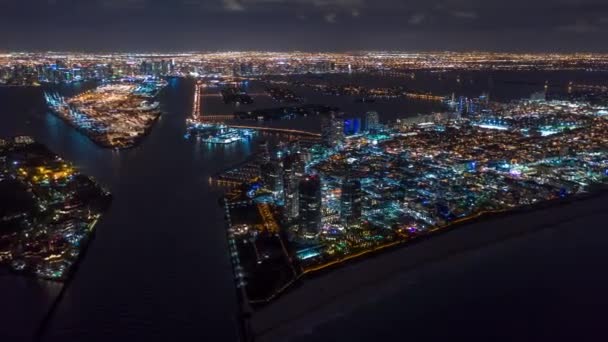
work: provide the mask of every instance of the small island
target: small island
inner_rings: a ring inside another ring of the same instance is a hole
[[[55,114],[83,133],[97,144],[105,148],[124,149],[136,146],[151,129],[160,116],[159,103],[154,99],[167,83],[163,81],[145,81],[140,83],[113,83],[101,85],[95,89],[67,99],[57,93],[45,93],[45,98],[48,105]]]
[[[111,195],[91,178],[81,174],[69,163],[47,149],[44,145],[34,142],[31,137],[21,136],[10,139],[0,139],[0,266],[6,266],[12,271],[51,280],[62,281],[66,279],[84,251],[93,234],[95,225],[110,204]]]

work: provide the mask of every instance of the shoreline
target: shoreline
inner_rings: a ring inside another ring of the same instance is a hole
[[[587,203],[605,199],[608,195],[605,189],[569,198],[540,203],[532,207],[526,207],[482,216],[471,221],[462,222],[406,242],[395,243],[387,248],[370,251],[366,255],[343,261],[326,269],[302,275],[285,291],[268,303],[257,308],[250,318],[241,313],[252,327],[254,338],[266,341],[275,341],[278,333],[283,338],[287,337],[289,327],[307,318],[316,311],[323,310],[334,301],[391,277],[400,272],[406,272],[432,262],[437,262],[456,254],[478,249],[484,246],[497,244],[503,241],[523,236],[549,228],[555,224],[555,217],[566,215],[570,210],[561,210],[583,205]],[[444,251],[430,253],[416,260],[408,259],[405,266],[396,259],[399,255],[420,253],[424,254],[421,249],[430,249],[448,240],[462,239],[466,234],[465,246],[448,243]],[[486,229],[485,233],[475,231],[494,223],[498,226],[505,225],[511,221],[521,221],[528,217],[537,217],[543,213],[558,211],[558,215],[550,216],[554,220],[543,218],[541,224],[530,225],[527,221],[519,225]],[[385,269],[381,276],[364,279],[359,279],[354,271],[360,268],[371,269],[371,272],[378,273],[378,269]],[[342,282],[342,286],[334,284]],[[344,280],[350,277],[352,281]]]
[[[247,304],[254,308],[254,312],[273,305],[275,301],[304,285],[307,281],[316,279],[339,269],[387,254],[410,247],[445,234],[471,225],[484,223],[490,221],[504,219],[511,216],[532,213],[603,196],[608,194],[608,185],[600,189],[587,193],[580,194],[565,198],[540,202],[535,204],[511,209],[507,209],[488,212],[481,212],[474,215],[456,220],[444,226],[434,228],[421,235],[404,240],[398,240],[377,246],[372,249],[360,251],[326,263],[304,270],[277,292],[266,299],[247,300]]]
[[[87,130],[77,126],[70,120],[62,115],[56,110],[47,104],[47,109],[56,117],[68,124],[71,127],[91,141],[97,146],[101,148],[114,150],[118,151],[132,149],[138,147],[143,141],[152,131],[154,127],[158,122],[160,118],[163,114],[162,110],[158,109],[158,112],[154,117],[148,126],[144,129],[143,133],[131,139],[131,140],[127,145],[120,147],[111,145],[100,140],[91,135]],[[156,92],[154,96],[148,97],[151,99],[157,98],[166,88],[161,88]]]
[[[32,320],[31,329],[22,337],[30,338],[34,341],[40,341],[44,333],[66,293],[96,237],[97,231],[96,227],[110,209],[112,201],[112,195],[92,177],[76,172],[76,175],[87,179],[96,194],[89,194],[87,203],[83,204],[89,211],[88,217],[82,219],[82,238],[78,240],[77,250],[71,251],[62,251],[61,256],[69,255],[70,257],[64,260],[66,267],[60,276],[54,277],[46,273],[40,274],[29,268],[22,270],[15,270],[10,264],[2,265],[0,275],[4,277],[10,277],[11,281],[27,283],[37,287],[50,289],[46,294],[47,299],[44,304],[39,307],[39,313]],[[37,141],[31,141],[28,145],[47,153],[50,161],[60,156],[50,149],[44,144]],[[30,191],[35,187],[30,183]]]
[[[52,301],[48,310],[38,325],[38,327],[33,334],[33,341],[40,341],[54,316],[57,309],[62,301],[78,270],[82,262],[85,258],[94,239],[97,233],[97,229],[95,228],[109,208],[109,202],[108,206],[91,225],[91,232],[84,242],[84,245],[76,260],[70,268],[67,275],[63,281],[54,281],[57,283],[61,283],[62,287],[56,297]]]
[[[396,241],[383,245],[377,247],[371,250],[359,252],[352,256],[346,256],[342,259],[330,262],[325,265],[321,265],[312,270],[305,270],[302,276],[314,277],[347,265],[353,263],[363,261],[367,258],[372,258],[380,255],[384,253],[389,253],[397,249],[404,248],[433,238],[470,225],[482,223],[489,221],[503,219],[510,216],[536,212],[604,196],[608,194],[608,189],[604,189],[582,194],[575,195],[567,198],[545,201],[531,205],[512,209],[508,209],[489,212],[483,212],[467,217],[459,219],[454,222],[444,226],[431,229],[427,233],[402,241]]]
[[[94,136],[90,135],[86,129],[81,128],[77,126],[71,121],[69,119],[65,118],[52,108],[49,107],[48,110],[56,117],[68,124],[72,128],[84,136],[92,142],[97,146],[104,149],[119,150],[119,151],[124,150],[132,149],[139,146],[143,141],[151,132],[163,113],[159,112],[152,121],[150,125],[146,128],[142,134],[134,138],[130,144],[126,146],[121,147],[113,146],[98,140]]]

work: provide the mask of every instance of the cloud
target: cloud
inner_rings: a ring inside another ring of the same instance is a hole
[[[332,24],[336,23],[336,21],[337,15],[334,13],[327,13],[326,15],[325,13],[324,20],[328,23]]]
[[[598,26],[592,24],[586,21],[577,21],[576,23],[568,25],[561,26],[556,29],[559,31],[566,32],[583,34],[586,33],[596,32],[599,30]]]
[[[115,9],[121,10],[132,9],[143,9],[147,4],[147,0],[101,0],[100,3],[102,7],[110,10]]]
[[[459,18],[468,19],[473,20],[471,19],[476,19],[478,18],[478,14],[476,12],[472,11],[464,11],[461,10],[457,11],[453,11],[451,12],[452,16]]]
[[[422,23],[423,23],[426,18],[426,15],[423,13],[414,13],[416,14],[411,15],[408,20],[408,24],[413,25],[418,25]]]
[[[242,3],[238,0],[222,0],[223,8],[228,11],[237,12],[246,10]]]
[[[317,7],[333,7],[350,8],[361,7],[365,4],[365,0],[311,0],[313,1],[307,0],[271,0],[269,1],[283,2],[297,3],[302,4],[311,4]],[[269,0],[256,0],[259,1],[267,1]]]
[[[349,13],[354,17],[358,17],[360,14],[360,9],[366,6],[366,0],[220,0],[220,8],[227,11],[242,11],[252,9],[256,9],[260,10],[272,8],[276,6],[306,8],[314,8],[325,11],[330,10]],[[214,6],[205,0],[184,0],[187,2],[198,2],[202,5],[204,4],[211,8]]]

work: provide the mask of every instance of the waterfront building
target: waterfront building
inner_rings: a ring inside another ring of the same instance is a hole
[[[455,111],[459,114],[464,115],[466,115],[468,110],[468,104],[469,102],[467,97],[461,96],[460,96],[457,103],[456,102],[456,107]]]
[[[547,100],[546,99],[546,91],[539,91],[541,92],[536,92],[531,94],[530,99],[531,101],[535,101],[539,102]]]
[[[307,239],[315,239],[319,232],[321,227],[321,182],[319,177],[309,175],[300,180],[298,188],[299,196],[299,209],[300,237]]]
[[[328,115],[321,116],[321,129],[322,143],[327,147],[332,148],[337,147],[343,143],[344,137],[344,122],[341,114],[337,114],[333,112]]]
[[[282,201],[283,187],[283,177],[282,170],[280,166],[277,162],[273,161],[269,161],[261,166],[261,175],[264,185],[268,190],[272,192],[275,199]]]
[[[283,187],[284,209],[285,219],[288,221],[293,221],[298,217],[299,211],[299,200],[298,187],[300,178],[297,173],[297,155],[289,155],[283,159]]]
[[[33,144],[34,142],[33,138],[30,136],[17,136],[13,138],[15,145],[26,145]]]
[[[349,118],[344,120],[344,135],[347,136],[356,135],[360,133],[361,131],[361,120],[358,118]]]
[[[379,121],[379,116],[378,112],[374,111],[370,111],[365,114],[365,119],[364,123],[365,129],[366,131],[373,132],[379,129],[380,122]]]
[[[259,143],[258,146],[256,158],[258,165],[261,165],[269,162],[270,160],[270,154],[268,142],[264,140]]]
[[[341,188],[340,209],[341,222],[349,228],[360,224],[362,209],[362,197],[361,182],[357,179],[348,178],[343,181]]]

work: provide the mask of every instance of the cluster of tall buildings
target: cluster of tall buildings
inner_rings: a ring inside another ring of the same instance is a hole
[[[473,97],[459,96],[457,99],[453,93],[452,96],[448,103],[448,105],[452,110],[455,113],[459,115],[479,115],[486,111],[488,107],[489,103],[489,95],[483,94],[478,97]]]
[[[51,62],[47,62],[34,65],[29,65],[21,64],[10,66],[0,66],[0,83],[12,85],[34,85],[42,83],[67,83],[91,80],[105,80],[123,77],[144,76],[157,77],[170,74],[173,69],[173,64],[169,61],[143,62],[139,65],[127,63],[114,64],[110,63],[93,63],[85,65],[70,63],[64,60],[58,60]]]
[[[365,114],[362,125],[360,118],[345,118],[343,114],[333,112],[321,118],[321,128],[322,144],[328,148],[334,148],[338,147],[343,143],[346,136],[351,136],[366,132],[374,133],[379,130],[381,126],[378,113],[374,111],[370,111]]]
[[[17,65],[12,67],[6,66],[0,66],[0,84],[17,85],[31,85],[37,83],[38,81],[37,71],[35,67],[26,65]]]
[[[37,65],[36,68],[39,81],[47,83],[67,83],[94,79],[95,80],[102,80],[111,78],[115,76],[119,76],[124,72],[130,73],[130,71],[115,67],[111,64],[95,64],[86,66],[82,66],[77,64],[69,65],[65,62],[61,60],[57,60],[54,64],[45,64]]]
[[[107,80],[115,78],[128,77],[159,77],[173,74],[177,68],[174,60],[163,59],[161,60],[144,60],[139,63],[132,61],[92,62],[88,63],[72,62],[66,59],[58,59],[56,60],[46,60],[42,62],[34,64],[18,64],[5,66],[0,64],[0,83],[12,85],[35,85],[41,83],[67,83],[91,80]]]
[[[322,175],[306,173],[306,165],[311,159],[310,154],[306,149],[302,149],[298,143],[293,143],[281,146],[276,158],[269,152],[267,142],[262,142],[258,148],[256,160],[260,167],[260,175],[265,188],[271,192],[277,204],[281,205],[283,209],[283,218],[293,229],[299,239],[306,240],[315,240],[322,228],[323,179]],[[339,220],[341,225],[347,229],[359,226],[361,221],[362,211],[362,191],[360,179],[347,173],[341,181],[339,203]],[[321,118],[322,138],[322,147],[328,151],[333,150],[338,150],[344,145],[346,124],[354,119],[344,119],[340,113],[331,113]],[[381,128],[377,112],[367,112],[364,118],[365,132],[373,132]]]
[[[139,71],[141,75],[157,77],[172,74],[175,68],[175,59],[169,60],[161,59],[163,60],[147,61],[145,60],[141,62]]]

